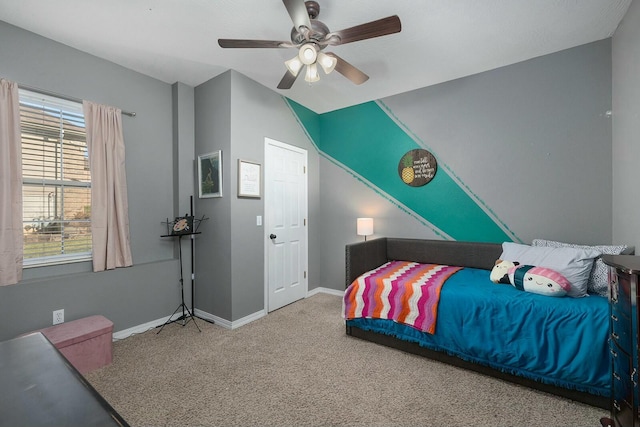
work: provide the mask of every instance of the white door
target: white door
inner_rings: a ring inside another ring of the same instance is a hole
[[[267,311],[272,311],[305,297],[307,293],[307,229],[306,225],[307,211],[307,177],[306,173],[307,157],[306,150],[270,139],[265,137],[265,232],[266,248],[265,253],[267,258],[265,262]]]

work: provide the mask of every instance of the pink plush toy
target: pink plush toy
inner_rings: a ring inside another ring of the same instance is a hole
[[[543,267],[537,267],[526,265],[518,265],[508,269],[508,275],[510,283],[518,289],[529,292],[550,296],[560,297],[566,295],[571,288],[570,282],[561,274],[551,269]]]

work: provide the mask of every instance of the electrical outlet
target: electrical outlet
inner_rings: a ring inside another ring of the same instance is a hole
[[[64,322],[64,309],[60,309],[58,310],[54,310],[53,313],[53,325],[56,325]]]

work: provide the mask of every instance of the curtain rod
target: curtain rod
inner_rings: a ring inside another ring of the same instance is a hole
[[[52,96],[74,102],[82,103],[83,100],[73,97],[37,88],[24,85],[18,83],[18,87],[45,95]],[[130,112],[121,110],[122,114],[132,117],[136,117],[136,112]]]

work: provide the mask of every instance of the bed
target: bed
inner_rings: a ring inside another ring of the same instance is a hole
[[[608,299],[600,294],[576,299],[568,296],[557,298],[521,291],[507,284],[495,284],[490,279],[490,272],[504,251],[501,244],[412,239],[384,238],[346,245],[346,290],[343,314],[349,335],[425,356],[599,407],[608,408],[610,392],[610,363],[608,345]],[[355,314],[348,311],[350,298],[355,298],[353,287],[361,276],[389,268],[389,262],[406,261],[434,266],[463,266],[448,276],[440,288],[435,325],[432,333],[424,332],[409,322],[380,317],[371,313],[378,310],[368,308]]]

